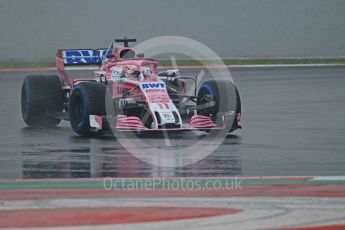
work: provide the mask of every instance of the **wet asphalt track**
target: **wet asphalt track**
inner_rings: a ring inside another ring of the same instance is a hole
[[[21,118],[20,105],[20,89],[22,80],[27,73],[18,72],[0,73],[0,96],[1,100],[0,115],[0,179],[36,178],[50,178],[119,177],[145,177],[222,176],[241,175],[245,176],[314,175],[345,175],[345,168],[345,67],[300,67],[296,68],[284,68],[234,69],[230,71],[238,85],[242,100],[242,120],[243,130],[237,131],[226,139],[216,152],[195,164],[181,168],[166,168],[149,165],[127,153],[113,137],[97,138],[82,138],[75,135],[71,130],[68,123],[63,121],[57,129],[35,130],[27,128]],[[185,135],[172,137],[173,142],[181,147],[187,146],[199,139],[196,135]],[[166,147],[164,141],[157,136],[148,140],[162,148]],[[188,74],[199,74],[199,69],[190,69],[181,71]]]

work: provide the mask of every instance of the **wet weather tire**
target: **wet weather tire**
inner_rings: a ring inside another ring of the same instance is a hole
[[[235,90],[236,88],[236,115],[241,114],[241,101],[238,89],[237,88],[236,86]],[[230,133],[238,129],[239,128],[239,124],[236,118],[235,118],[233,122],[230,131],[229,129],[229,133]]]
[[[74,132],[82,136],[88,136],[96,134],[99,134],[99,132],[95,132],[90,126],[90,121],[89,119],[90,115],[106,115],[105,103],[106,87],[104,84],[95,82],[84,82],[78,84],[73,90],[69,102],[69,118],[71,126]]]
[[[217,115],[220,113],[226,113],[232,111],[237,112],[238,109],[241,110],[241,106],[238,91],[235,85],[232,81],[226,80],[209,80],[211,81],[206,81],[202,83],[199,89],[197,94],[198,98],[197,103],[197,113],[200,115],[208,116],[215,121],[217,120]],[[232,125],[228,130],[233,130]]]
[[[59,124],[61,120],[53,115],[63,112],[63,92],[61,82],[58,76],[54,75],[30,75],[25,78],[22,85],[21,94],[21,106],[22,116],[24,121],[28,126],[33,127],[53,127]]]

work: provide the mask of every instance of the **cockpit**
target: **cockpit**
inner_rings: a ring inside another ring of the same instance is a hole
[[[156,77],[153,70],[152,69],[153,66],[145,65],[139,67],[135,65],[130,64],[127,64],[123,65],[117,65],[111,68],[111,77],[114,78],[126,78],[134,80],[143,81],[146,79],[152,79]]]

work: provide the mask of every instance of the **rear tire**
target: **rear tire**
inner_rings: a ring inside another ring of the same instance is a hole
[[[83,82],[76,85],[72,92],[69,103],[69,118],[71,126],[74,132],[82,136],[88,136],[101,133],[95,132],[91,129],[90,124],[89,115],[106,115],[105,101],[106,89],[106,85],[101,83],[89,82]]]
[[[53,116],[57,113],[61,113],[63,110],[63,92],[61,82],[58,76],[54,75],[47,76],[41,75],[30,75],[25,78],[22,85],[21,94],[21,108],[23,119],[26,124],[31,127],[54,127],[60,123],[61,119]]]

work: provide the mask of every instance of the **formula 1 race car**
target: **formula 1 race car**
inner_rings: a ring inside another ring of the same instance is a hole
[[[50,127],[58,125],[62,119],[69,121],[74,132],[83,136],[88,136],[101,133],[105,130],[144,132],[151,131],[175,131],[198,130],[209,132],[215,129],[221,129],[230,132],[240,128],[241,106],[240,96],[236,87],[232,81],[218,80],[203,81],[198,85],[196,76],[180,76],[178,69],[169,70],[158,72],[157,68],[159,64],[156,60],[144,58],[142,54],[136,54],[135,50],[128,46],[128,42],[136,42],[136,39],[129,39],[125,38],[112,41],[108,49],[100,49],[94,50],[88,49],[56,50],[56,63],[57,69],[61,74],[61,78],[55,75],[31,75],[26,77],[23,82],[21,94],[21,108],[24,121],[28,126],[37,127]],[[98,65],[98,70],[94,72],[94,78],[72,79],[66,72],[67,68],[84,67],[88,65]],[[233,99],[231,104],[222,108],[221,99],[231,98]]]

